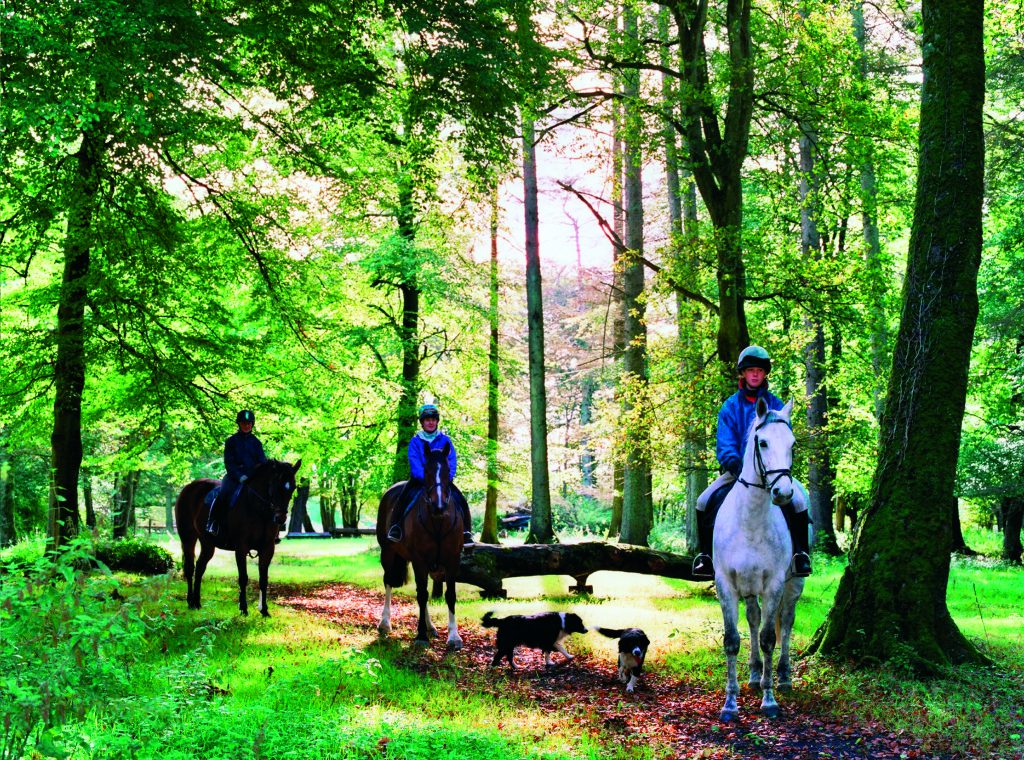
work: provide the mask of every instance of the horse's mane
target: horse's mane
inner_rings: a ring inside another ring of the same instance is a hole
[[[266,473],[266,472],[276,470],[282,465],[287,465],[288,463],[280,460],[272,459],[268,459],[255,466],[250,477],[255,478]]]

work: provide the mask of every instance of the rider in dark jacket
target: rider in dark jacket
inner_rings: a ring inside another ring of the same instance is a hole
[[[740,474],[749,430],[755,416],[756,401],[762,397],[770,410],[780,410],[784,406],[781,400],[769,391],[767,377],[771,370],[771,360],[766,350],[758,346],[750,346],[741,352],[737,365],[740,389],[723,403],[718,416],[716,455],[723,473],[698,498],[697,512],[699,551],[693,562],[692,573],[695,578],[714,578],[714,570],[711,557],[714,521],[718,510]],[[793,501],[782,508],[794,547],[792,570],[794,576],[803,577],[811,573],[809,553],[809,519],[801,487],[797,485]]]
[[[410,477],[402,491],[391,514],[387,538],[394,542],[400,542],[402,538],[402,522],[408,507],[414,497],[424,485],[425,454],[422,443],[427,442],[431,450],[440,450],[449,444],[448,464],[451,481],[452,496],[462,511],[464,527],[464,545],[475,544],[471,529],[472,523],[467,500],[454,483],[457,470],[457,457],[454,444],[449,437],[438,429],[440,416],[438,407],[433,404],[425,404],[420,408],[419,419],[422,429],[414,435],[407,446],[407,452],[410,468]]]
[[[207,530],[215,536],[219,530],[219,518],[223,510],[233,506],[243,485],[257,465],[267,460],[261,442],[253,433],[255,418],[252,411],[242,410],[236,415],[237,431],[225,441],[224,458],[226,474],[221,483],[219,494],[211,507]]]

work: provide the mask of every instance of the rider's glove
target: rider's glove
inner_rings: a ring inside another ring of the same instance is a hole
[[[246,482],[248,478],[248,476],[246,475],[242,475],[239,482],[242,483]]]
[[[723,471],[728,472],[733,475],[734,478],[738,478],[741,471],[741,463],[739,459],[732,458],[724,460],[721,464]]]

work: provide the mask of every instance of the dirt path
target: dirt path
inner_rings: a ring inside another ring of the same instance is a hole
[[[566,664],[545,670],[541,653],[521,648],[515,654],[519,671],[509,677],[507,667],[487,670],[493,654],[493,632],[472,624],[460,629],[465,649],[451,656],[445,650],[444,631],[428,649],[405,648],[398,665],[437,677],[454,678],[474,690],[480,690],[480,673],[492,674],[482,682],[493,684],[493,694],[515,692],[536,704],[559,710],[573,709],[587,727],[603,731],[625,745],[660,745],[672,756],[690,758],[762,758],[766,760],[802,758],[955,758],[959,753],[927,753],[913,737],[894,734],[867,722],[841,723],[808,710],[805,705],[783,703],[783,717],[772,721],[759,715],[760,694],[743,687],[740,699],[741,717],[732,724],[722,724],[717,717],[722,694],[700,690],[681,681],[659,677],[656,667],[646,672],[635,694],[629,696],[615,677],[615,664],[582,654]],[[312,589],[277,588],[277,602],[326,619],[348,630],[355,628],[362,637],[375,634],[384,594],[345,584],[332,584]],[[410,643],[415,634],[416,606],[403,597],[393,600],[394,636]],[[455,670],[440,667],[447,657],[457,657],[466,666]]]

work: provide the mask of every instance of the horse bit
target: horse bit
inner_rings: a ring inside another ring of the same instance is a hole
[[[760,439],[756,432],[768,424],[777,423],[784,424],[792,429],[790,423],[784,419],[772,416],[759,424],[755,429],[754,441],[755,453],[755,468],[761,479],[761,483],[753,483],[746,481],[740,476],[736,480],[747,487],[753,487],[760,488],[770,493],[781,478],[788,477],[792,480],[791,468],[786,468],[767,470],[761,452]],[[777,476],[768,483],[769,476],[774,474]]]

